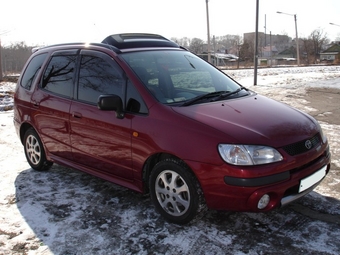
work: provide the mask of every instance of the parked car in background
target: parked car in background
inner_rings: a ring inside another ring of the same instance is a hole
[[[32,168],[40,171],[48,169],[55,163],[74,168],[142,193],[149,193],[156,209],[170,222],[184,224],[196,217],[206,207],[217,210],[264,212],[287,204],[307,194],[315,188],[327,174],[330,168],[330,154],[327,140],[316,120],[310,116],[286,105],[260,95],[242,86],[212,65],[162,36],[150,34],[120,34],[108,36],[102,43],[83,44],[75,43],[50,46],[38,49],[31,56],[21,74],[15,91],[14,124],[18,135],[23,145],[27,160]]]

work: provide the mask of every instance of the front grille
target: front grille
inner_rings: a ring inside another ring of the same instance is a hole
[[[287,153],[292,156],[300,154],[306,152],[319,145],[320,143],[320,139],[319,134],[317,134],[313,137],[293,144],[288,145],[283,147],[283,150]],[[309,146],[310,144],[310,148],[307,148],[306,144],[308,140],[310,141]]]

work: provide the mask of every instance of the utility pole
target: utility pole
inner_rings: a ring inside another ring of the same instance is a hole
[[[297,26],[297,16],[298,15],[294,14],[295,25],[296,39],[297,55],[297,65],[300,66],[300,59],[299,46]]]
[[[272,35],[270,30],[270,67],[272,67],[273,58],[272,57]]]
[[[207,46],[208,54],[208,62],[211,63],[211,56],[210,41],[210,31],[209,20],[209,16],[208,1],[210,0],[206,0],[206,9],[207,25],[207,32],[208,46],[207,44],[208,48]]]
[[[266,24],[266,13],[265,15],[265,19],[264,32],[265,40],[264,47],[268,46],[267,45],[266,40],[266,27],[267,29]]]
[[[254,86],[257,85],[257,76],[258,58],[258,23],[259,5],[259,0],[257,0],[256,5],[256,22],[255,35],[256,33],[255,40],[255,45],[254,62]]]

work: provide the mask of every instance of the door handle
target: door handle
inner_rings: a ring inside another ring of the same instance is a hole
[[[82,114],[78,112],[72,112],[72,117],[77,118],[82,118]]]
[[[39,106],[39,102],[38,102],[34,100],[32,101],[33,107],[38,108]]]

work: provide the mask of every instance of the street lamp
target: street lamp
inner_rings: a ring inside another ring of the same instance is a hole
[[[328,23],[331,25],[339,26],[340,28],[340,25],[333,23]]]
[[[299,46],[298,38],[297,25],[297,21],[296,14],[290,14],[277,11],[277,13],[282,14],[288,15],[290,16],[294,16],[295,25],[296,39],[297,56],[297,63],[298,67],[300,65],[300,61]]]
[[[210,64],[211,60],[210,45],[210,33],[209,18],[209,13],[208,4],[209,0],[206,0],[206,8],[207,24],[207,30],[208,46],[207,48],[208,52],[208,61]]]

